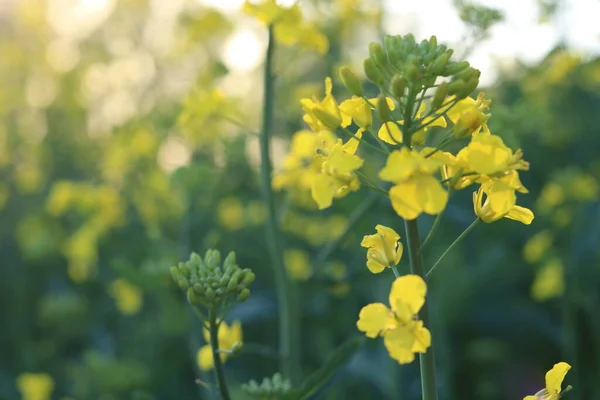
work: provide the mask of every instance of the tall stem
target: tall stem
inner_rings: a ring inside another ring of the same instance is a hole
[[[273,26],[268,27],[268,42],[264,70],[264,91],[262,127],[260,138],[261,170],[261,184],[262,194],[267,207],[266,239],[275,281],[276,293],[278,302],[279,338],[279,349],[281,360],[281,372],[295,384],[298,380],[298,375],[300,343],[298,336],[299,330],[296,324],[296,310],[293,300],[293,288],[286,274],[284,267],[282,249],[279,239],[280,235],[278,231],[275,201],[271,185],[272,166],[270,156],[270,140],[272,129],[275,96],[274,87],[273,62],[275,47],[275,42],[273,36]]]
[[[434,351],[433,342],[427,351],[428,352],[419,354],[422,392],[422,400],[437,400],[437,392]],[[411,272],[425,279],[425,273],[423,264],[422,255],[420,250],[421,246],[418,226],[416,219],[410,220],[405,220],[405,227]],[[413,108],[417,93],[416,94],[412,86],[408,93],[405,115],[405,132],[411,132],[413,121]],[[423,306],[419,315],[425,326],[431,331],[428,308],[428,301]],[[405,139],[407,146],[411,147],[411,133]]]
[[[220,393],[223,400],[230,400],[230,398],[224,374],[221,356],[219,352],[218,333],[219,326],[217,320],[217,313],[214,307],[209,311],[209,321],[210,345],[212,350],[215,374],[216,374],[218,384]]]

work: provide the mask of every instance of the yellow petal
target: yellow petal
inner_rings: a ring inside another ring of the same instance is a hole
[[[425,281],[419,275],[410,274],[398,278],[393,282],[389,297],[390,307],[391,305],[393,311],[400,304],[404,304],[408,306],[412,314],[417,314],[425,302],[425,297],[427,289]]]
[[[390,356],[401,364],[406,364],[414,361],[415,356],[412,347],[414,343],[414,337],[409,330],[403,327],[399,327],[385,333],[384,340],[384,344]]]
[[[556,364],[551,370],[547,372],[545,377],[546,383],[546,388],[550,395],[555,395],[561,393],[561,386],[564,379],[567,373],[571,367],[568,363],[564,362],[560,362]]]
[[[204,371],[211,370],[214,366],[213,354],[210,345],[206,345],[201,347],[197,353],[197,363],[200,369]]]
[[[423,321],[417,321],[413,333],[415,339],[411,350],[415,352],[421,353],[425,353],[431,345],[431,335],[429,330],[423,326]]]
[[[315,177],[311,189],[311,194],[313,199],[317,204],[320,209],[324,209],[329,207],[332,205],[334,194],[336,190],[334,178],[324,174],[320,174]]]
[[[443,188],[437,179],[430,175],[420,175],[416,180],[418,192],[417,196],[422,207],[423,211],[431,215],[436,215],[443,211],[446,206],[448,199],[448,193]]]
[[[389,195],[393,209],[395,210],[398,215],[407,220],[411,220],[417,218],[423,211],[417,196],[417,187],[414,182],[410,181],[402,182],[390,188]]]
[[[519,206],[513,206],[505,217],[509,219],[515,220],[527,225],[531,224],[534,218],[534,215],[532,211],[526,208]]]
[[[366,336],[370,338],[374,338],[378,336],[381,331],[384,330],[387,324],[389,316],[389,310],[383,303],[372,303],[362,308],[359,314],[359,319],[357,322],[357,327],[360,331],[365,332]]]
[[[364,129],[363,128],[359,128],[353,138],[349,139],[342,147],[343,151],[346,153],[351,154],[355,154],[360,143],[360,140],[364,131]]]
[[[524,396],[523,400],[540,400],[539,397],[535,396],[532,396],[530,395],[525,397]]]
[[[375,274],[380,273],[384,270],[387,266],[380,263],[372,259],[368,258],[366,264],[366,265],[370,272]]]
[[[392,145],[396,145],[403,142],[403,135],[400,129],[398,124],[390,121],[383,123],[378,132],[378,137],[385,142]]]
[[[531,289],[531,293],[533,298],[538,301],[544,301],[558,296],[563,293],[565,288],[564,275],[564,267],[560,259],[556,258],[551,260],[538,271]]]

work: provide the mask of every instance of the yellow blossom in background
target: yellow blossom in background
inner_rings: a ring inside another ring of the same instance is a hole
[[[427,105],[422,102],[415,116],[416,119],[423,118],[419,125],[427,125],[412,134],[411,139],[411,143],[414,145],[420,145],[424,143],[425,139],[425,134],[431,127],[447,127],[447,122],[443,116],[435,115],[423,117],[426,112]],[[403,133],[400,127],[402,127],[404,122],[403,119],[395,122],[391,121],[383,123],[378,132],[378,137],[385,142],[394,145],[403,142]],[[394,108],[390,107],[391,111]]]
[[[274,189],[279,190],[284,188],[289,190],[310,191],[313,182],[316,176],[320,173],[322,164],[315,156],[322,140],[314,131],[302,130],[295,133],[292,138],[290,147],[290,151],[284,158],[281,168],[275,173],[272,183]],[[335,140],[332,134],[331,140]]]
[[[286,249],[284,252],[284,263],[289,276],[293,279],[302,281],[306,280],[310,277],[311,273],[311,263],[310,258],[307,252],[297,249]]]
[[[246,213],[249,224],[254,225],[260,225],[264,223],[267,215],[267,211],[266,207],[263,202],[257,201],[250,201],[246,208]]]
[[[68,261],[68,274],[71,280],[77,283],[81,283],[90,279],[95,276],[97,269],[96,263],[98,258],[98,233],[94,230],[87,227],[83,227],[78,230],[70,237],[66,241],[63,246],[63,252]]]
[[[379,303],[369,304],[361,309],[357,326],[360,331],[364,332],[367,337],[372,338],[383,336],[385,346],[390,356],[402,364],[410,363],[415,359],[415,353],[424,353],[431,344],[431,336],[429,330],[423,326],[423,322],[415,318],[425,302],[425,297],[427,289],[425,281],[417,275],[408,275],[397,278],[393,283],[389,296],[390,309],[383,304]]]
[[[493,182],[487,182],[482,184],[478,191],[473,193],[474,212],[481,220],[487,223],[491,223],[503,218],[513,219],[527,225],[531,223],[534,218],[533,212],[526,208],[516,205],[516,196],[514,190],[509,187],[503,187],[498,185]],[[484,202],[484,196],[486,197]]]
[[[565,289],[564,274],[564,266],[561,260],[557,258],[553,258],[543,265],[536,274],[534,281],[531,288],[531,295],[534,300],[539,301],[545,301],[559,296],[563,294]]]
[[[553,240],[553,236],[551,231],[546,230],[537,233],[528,240],[525,245],[523,249],[523,257],[525,261],[531,264],[535,263],[541,260],[544,256],[547,251],[551,248]]]
[[[403,244],[399,242],[400,236],[396,231],[388,227],[378,224],[376,228],[377,233],[373,235],[368,235],[364,237],[361,243],[362,247],[368,248],[367,255],[367,268],[373,273],[380,273],[386,268],[398,265],[400,261],[403,251]]]
[[[234,197],[228,197],[219,201],[217,205],[217,217],[220,225],[227,230],[234,231],[239,230],[244,227],[245,217],[245,213],[243,205],[241,201]]]
[[[559,362],[549,371],[545,374],[545,388],[533,395],[526,396],[523,400],[557,400],[561,397],[562,389],[562,384],[567,373],[572,368],[567,362]],[[570,390],[570,386],[569,385],[565,391]]]
[[[219,349],[222,350],[231,351],[235,347],[242,345],[242,329],[240,321],[235,321],[229,326],[223,320],[219,326],[218,335]],[[210,333],[208,329],[204,328],[204,338],[207,344],[200,348],[197,354],[197,363],[200,369],[204,371],[211,370],[214,366],[213,353],[210,344]],[[221,360],[225,362],[230,354],[220,353]]]
[[[391,153],[388,157],[385,167],[380,171],[379,176],[382,180],[392,182],[396,185],[389,189],[389,194],[392,206],[398,215],[405,219],[411,220],[416,218],[423,212],[432,215],[439,214],[445,207],[449,196],[440,183],[433,175],[442,165],[441,161],[431,158],[427,158],[420,152],[405,147]]]
[[[565,200],[565,191],[561,185],[557,183],[553,182],[549,182],[543,187],[539,197],[538,197],[536,205],[536,209],[545,214],[549,212],[554,208],[562,204]]]
[[[243,6],[243,10],[249,15],[253,16],[268,26],[273,24],[274,30],[274,36],[277,42],[283,45],[291,46],[296,45],[315,49],[320,54],[326,54],[329,47],[329,43],[327,38],[323,33],[319,31],[316,25],[309,22],[304,21],[302,15],[299,5],[295,4],[288,8],[283,7],[277,4],[275,0],[265,0],[256,4],[246,1]]]
[[[363,164],[364,160],[355,154],[359,144],[359,140],[362,136],[362,129],[356,133],[355,137],[344,143],[328,131],[323,131],[318,134],[322,139],[322,154],[318,154],[314,157],[321,163],[321,172],[314,178],[311,189],[312,196],[320,210],[331,206],[334,198],[340,198],[346,196],[349,192],[358,190],[360,186],[360,182],[354,171],[360,168]]]
[[[109,293],[115,300],[118,310],[125,315],[133,315],[138,313],[142,307],[143,299],[142,290],[136,286],[123,279],[116,279],[110,285]]]
[[[50,375],[43,373],[23,373],[17,377],[16,384],[21,396],[22,400],[50,400],[55,386],[55,383],[53,379]]]

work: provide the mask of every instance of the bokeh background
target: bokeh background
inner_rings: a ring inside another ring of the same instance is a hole
[[[198,380],[211,382],[212,376],[198,370],[195,353],[204,344],[201,328],[167,270],[192,252],[216,247],[223,252],[236,251],[239,265],[255,270],[257,277],[249,300],[230,311],[228,319],[242,321],[245,342],[263,350],[260,355],[243,353],[225,364],[235,398],[243,398],[238,384],[273,374],[278,368],[271,349],[277,349],[277,305],[264,237],[266,211],[259,192],[257,135],[262,97],[261,68],[266,38],[264,26],[240,11],[241,0],[1,0],[0,13],[0,399],[20,399],[19,384],[28,373],[38,374],[33,386],[52,380],[52,399],[172,399],[213,398]],[[337,79],[337,68],[343,64],[359,67],[370,43],[385,34],[414,33],[418,40],[434,34],[482,70],[483,89],[492,100],[490,127],[512,147],[521,147],[532,168],[521,176],[530,193],[519,200],[537,214],[530,227],[506,220],[477,228],[446,260],[430,283],[429,300],[440,381],[440,399],[516,400],[543,387],[543,374],[560,360],[574,366],[565,381],[575,387],[567,399],[600,399],[600,186],[600,27],[591,17],[598,15],[598,1],[525,1],[501,3],[496,10],[461,2],[385,2],[362,0],[301,0],[304,17],[328,38],[324,55],[300,46],[280,47],[277,57],[276,124],[273,152],[276,168],[286,153],[292,133],[303,128],[299,98],[322,94],[324,76],[332,76],[342,99],[346,95]],[[387,297],[391,277],[369,275],[360,241],[378,223],[398,220],[388,202],[362,189],[321,212],[302,196],[278,193],[278,211],[285,242],[285,264],[300,293],[303,370],[315,370],[336,347],[357,333],[355,323],[361,306]],[[417,364],[400,367],[390,360],[380,341],[370,341],[342,368],[316,399],[418,399],[420,389]],[[453,197],[425,262],[432,262],[474,218],[469,192]],[[421,228],[427,230],[433,221],[424,217]]]

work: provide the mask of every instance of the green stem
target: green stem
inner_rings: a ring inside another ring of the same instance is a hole
[[[228,391],[227,384],[225,379],[221,357],[219,352],[218,333],[219,326],[217,320],[217,311],[214,306],[209,313],[209,321],[210,343],[212,349],[214,368],[221,396],[223,400],[230,400],[230,396]]]
[[[445,207],[436,217],[433,224],[426,237],[422,243],[420,249],[421,253],[423,250],[430,241],[433,236],[433,235],[439,226],[445,210]],[[449,198],[452,193],[452,188],[448,188],[448,196]]]
[[[261,168],[261,186],[263,197],[267,206],[266,238],[274,276],[276,292],[278,302],[279,338],[279,349],[281,360],[281,372],[295,384],[298,380],[299,356],[300,352],[299,329],[296,325],[296,310],[293,300],[292,286],[284,268],[282,248],[279,242],[280,236],[278,229],[274,195],[271,185],[272,166],[270,156],[270,139],[272,128],[275,99],[273,65],[275,46],[273,27],[269,25],[268,34],[268,43],[264,71],[264,93],[262,126],[260,140]]]
[[[359,177],[373,189],[383,194],[387,197],[389,196],[388,191],[387,191],[369,179],[365,174],[360,171],[356,170],[357,171],[354,171]]]
[[[349,139],[355,139],[359,141],[361,143],[363,143],[379,153],[387,156],[389,154],[389,150],[384,150],[370,143],[364,139],[356,137],[348,128],[341,128],[340,131],[346,135]]]
[[[438,259],[432,267],[424,276],[429,277],[434,270],[440,263],[449,252],[454,249],[463,238],[481,221],[477,218],[458,236],[455,240],[444,252]]]

